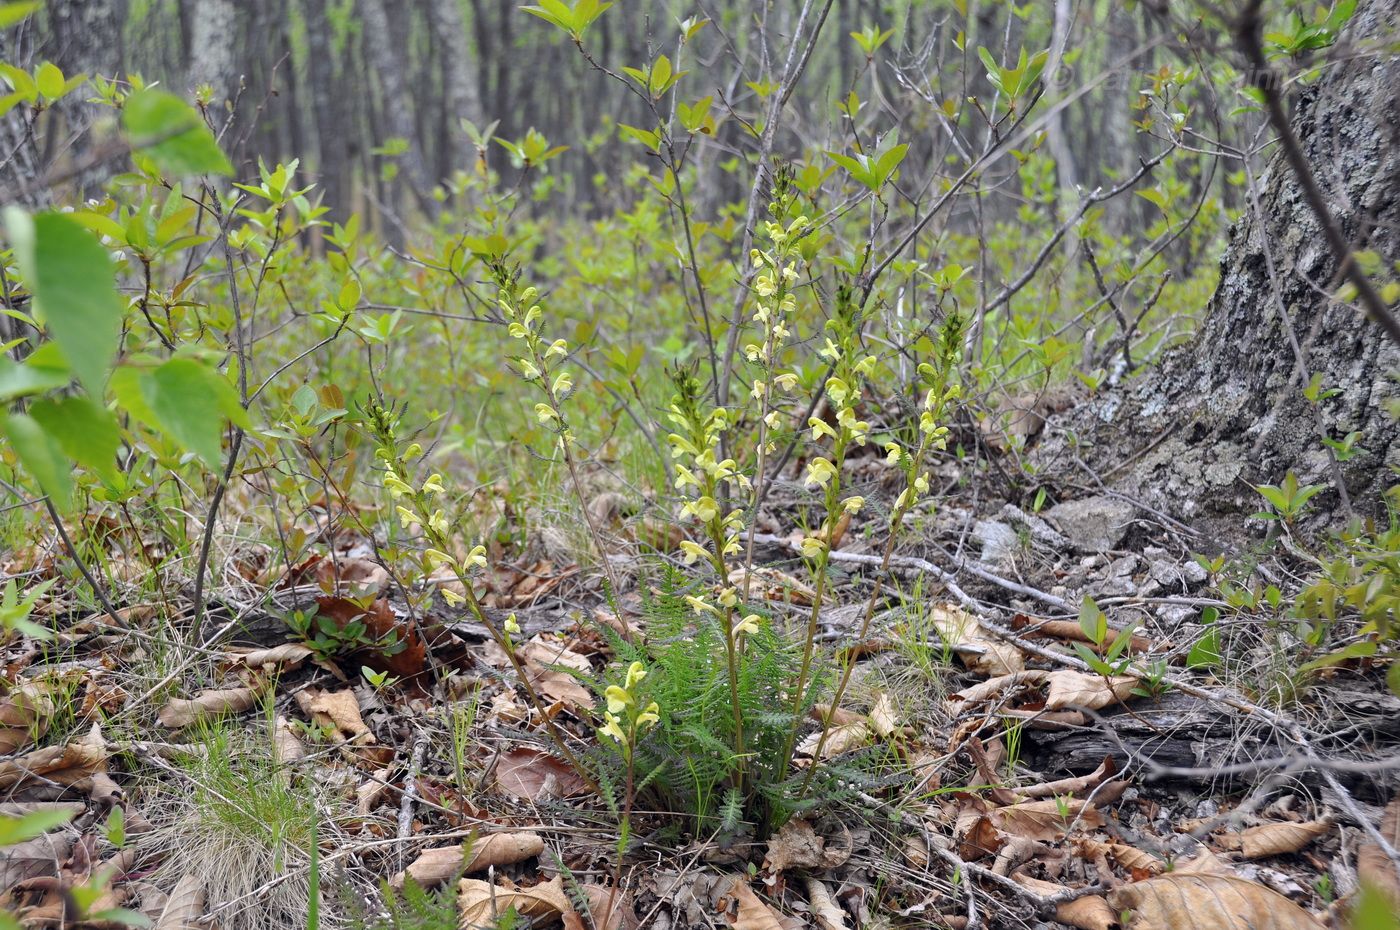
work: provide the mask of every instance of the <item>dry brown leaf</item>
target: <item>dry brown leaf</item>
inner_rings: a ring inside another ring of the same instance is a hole
[[[1225,838],[1229,840],[1228,847],[1239,849],[1245,859],[1257,859],[1297,852],[1315,840],[1331,831],[1333,824],[1329,819],[1298,823],[1289,822],[1269,823],[1243,830],[1238,836]]]
[[[67,833],[56,832],[39,836],[21,843],[0,849],[0,888],[9,888],[20,882],[33,877],[57,875],[61,864],[68,859],[72,846],[72,839]]]
[[[387,672],[400,679],[412,679],[425,671],[427,646],[416,624],[400,619],[386,598],[374,600],[366,610],[359,603],[345,598],[321,596],[316,598],[319,614],[332,619],[342,627],[354,621],[364,623],[366,639],[373,642],[387,642],[392,639],[403,647],[391,655],[380,649],[367,649],[358,654],[363,662],[375,671]]]
[[[308,689],[296,693],[296,698],[303,711],[319,726],[333,728],[344,739],[357,744],[364,744],[377,742],[363,721],[355,694],[349,689],[337,692]]]
[[[35,779],[66,785],[71,785],[105,769],[107,754],[106,748],[97,740],[85,738],[81,741],[60,746],[50,746],[32,751],[18,758],[0,762],[0,791],[8,791]]]
[[[1086,775],[1052,781],[1016,788],[1015,793],[1025,799],[1060,797],[1085,794],[1097,788],[1106,780],[1117,772],[1117,767],[1111,756],[1106,756],[1098,769]]]
[[[1048,680],[1052,673],[1041,670],[1029,670],[998,676],[961,690],[949,696],[948,702],[952,711],[956,712],[966,707],[989,701],[1022,686],[1037,686]]]
[[[287,643],[282,645],[263,649],[231,651],[225,654],[227,661],[232,664],[241,665],[254,670],[280,667],[285,671],[298,667],[314,653],[308,647],[295,643]]]
[[[472,843],[426,849],[405,870],[394,876],[392,882],[395,887],[402,887],[407,876],[425,888],[434,887],[460,875],[492,867],[514,864],[540,854],[544,848],[544,841],[538,834],[527,832],[495,833],[479,837]],[[469,849],[470,859],[465,858],[463,853]]]
[[[771,567],[754,567],[750,575],[742,566],[731,571],[728,576],[729,585],[743,590],[745,578],[749,578],[749,597],[789,603],[800,606],[811,605],[817,593],[808,585],[794,576]]]
[[[1081,857],[1092,860],[1097,854],[1112,857],[1122,868],[1150,874],[1160,874],[1164,867],[1163,861],[1149,853],[1127,844],[1101,841],[1085,838],[1076,842],[1075,846]]]
[[[1376,889],[1394,903],[1395,908],[1400,909],[1400,880],[1397,876],[1394,864],[1381,847],[1374,842],[1365,842],[1358,847],[1356,869],[1360,881]],[[1382,815],[1379,831],[1392,848],[1400,848],[1400,796],[1396,796],[1387,806]]]
[[[281,765],[288,765],[299,761],[306,756],[306,749],[293,729],[289,720],[280,715],[276,717],[273,736],[273,745],[275,761]]]
[[[531,681],[537,692],[547,697],[552,701],[558,701],[573,707],[592,707],[596,701],[595,695],[585,687],[571,674],[561,671],[541,671],[529,674]]]
[[[824,840],[818,836],[810,823],[802,819],[794,819],[787,822],[769,842],[764,861],[764,869],[775,874],[789,868],[815,868],[823,863]]]
[[[631,895],[628,891],[615,892],[612,888],[590,883],[581,886],[587,898],[589,913],[586,920],[576,912],[564,915],[565,930],[638,930],[640,923],[631,902]]]
[[[1073,707],[1081,707],[1091,710],[1096,710],[1128,699],[1137,683],[1137,679],[1130,676],[1116,676],[1106,679],[1102,676],[1087,674],[1069,670],[1057,670],[1050,673],[1048,681],[1048,693],[1044,709],[1053,711]]]
[[[1072,825],[1082,829],[1092,829],[1103,825],[1104,819],[1100,812],[1083,799],[1062,799],[1022,802],[991,811],[990,818],[996,827],[1006,833],[1042,841],[1058,840]]]
[[[1088,895],[1055,906],[1055,919],[1061,923],[1084,930],[1108,930],[1118,925],[1118,916],[1103,897]],[[1062,892],[1064,888],[1051,882],[1037,879],[1017,873],[1010,876],[1019,884],[1043,898],[1047,898]]]
[[[891,698],[887,693],[881,693],[874,703],[868,716],[870,726],[878,737],[882,739],[887,739],[896,733],[900,728],[897,711]]]
[[[778,914],[755,894],[744,878],[735,876],[721,900],[732,899],[737,907],[737,913],[729,918],[730,926],[737,930],[786,930]],[[729,909],[726,905],[724,909],[727,915]]]
[[[552,798],[573,796],[582,793],[587,787],[585,780],[566,763],[546,752],[528,747],[518,747],[501,754],[496,766],[496,783],[500,790],[524,800],[541,800]]]
[[[829,733],[821,749],[821,759],[829,759],[865,745],[870,740],[870,727],[866,720],[862,719],[849,723],[835,725],[829,729]],[[804,738],[797,748],[797,754],[806,757],[805,761],[808,765],[821,739],[821,731],[817,731]]]
[[[1207,875],[1223,875],[1230,876],[1234,874],[1230,867],[1213,852],[1207,848],[1202,848],[1198,854],[1189,860],[1177,863],[1173,870],[1176,873]]]
[[[0,755],[10,755],[43,736],[47,730],[55,709],[52,686],[48,683],[28,681],[21,684],[9,692],[0,704]]]
[[[816,878],[808,877],[805,882],[812,916],[820,930],[847,930],[843,912],[830,892],[822,882]]]
[[[521,916],[543,918],[541,924],[575,911],[564,889],[562,875],[551,880],[528,888],[522,888],[506,880],[504,884],[493,886],[489,882],[472,879],[461,879],[458,900],[461,930],[481,930],[496,926],[497,918],[509,908],[514,908]]]
[[[951,603],[933,605],[930,609],[929,621],[942,640],[943,644],[956,652],[967,667],[990,676],[1010,675],[1025,670],[1024,657],[1017,648],[985,633],[974,615]]]
[[[169,895],[155,926],[155,930],[203,930],[202,918],[204,913],[205,891],[202,881],[197,875],[188,873],[181,877]]]
[[[254,706],[259,696],[253,688],[234,688],[219,690],[208,690],[201,692],[192,699],[173,698],[158,712],[158,719],[163,726],[174,729],[186,727],[202,719],[227,713],[240,713]]]
[[[1261,885],[1233,876],[1172,872],[1146,881],[1130,884],[1110,892],[1108,902],[1116,911],[1131,910],[1133,914],[1128,930],[1291,930],[1323,930],[1323,924],[1287,898]]]

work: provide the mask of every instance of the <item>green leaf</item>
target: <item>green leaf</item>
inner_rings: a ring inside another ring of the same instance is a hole
[[[13,2],[0,5],[0,30],[16,24],[26,18],[41,6],[40,0],[28,0],[28,2]]]
[[[101,396],[111,361],[118,348],[120,322],[125,304],[115,288],[115,273],[109,255],[90,231],[65,214],[45,213],[32,217],[13,206],[4,212],[7,230],[22,272],[34,296],[36,314],[46,326],[69,365],[92,396]]]
[[[71,810],[40,810],[20,817],[0,816],[0,847],[11,846],[40,836],[59,826],[69,822],[75,816]]]
[[[232,387],[224,377],[206,365],[193,359],[177,357],[171,359],[152,372],[145,373],[141,380],[142,393],[161,429],[177,442],[194,453],[212,468],[217,468],[221,460],[221,434],[224,417],[231,417],[246,425],[247,418]]]
[[[32,404],[28,412],[59,445],[67,457],[94,470],[108,480],[115,476],[116,458],[120,444],[120,432],[117,422],[108,411],[85,397],[69,396],[58,400],[44,399]]]
[[[12,413],[4,420],[4,432],[25,468],[56,507],[62,510],[68,509],[72,494],[72,482],[68,464],[59,445],[34,418],[22,413]]]
[[[52,101],[61,98],[65,93],[65,76],[60,68],[50,62],[43,62],[35,72],[36,85],[41,95]]]
[[[122,123],[132,148],[152,158],[163,172],[172,176],[207,174],[231,175],[233,169],[214,137],[195,109],[175,95],[148,87],[129,96],[123,106]]]
[[[1218,667],[1221,663],[1219,633],[1218,629],[1210,628],[1192,645],[1187,658],[1187,668]]]
[[[67,385],[72,379],[72,374],[55,343],[48,342],[41,345],[21,364],[0,356],[0,401],[7,401],[18,397],[36,394]]]

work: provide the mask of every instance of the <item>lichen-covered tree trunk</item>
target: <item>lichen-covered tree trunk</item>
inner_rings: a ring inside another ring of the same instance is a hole
[[[1400,351],[1356,306],[1332,298],[1339,291],[1338,266],[1289,166],[1275,153],[1256,180],[1255,193],[1232,232],[1205,321],[1191,343],[1170,353],[1154,371],[1105,393],[1052,422],[1036,459],[1059,474],[1092,472],[1102,483],[1189,523],[1208,527],[1213,518],[1261,509],[1253,484],[1275,483],[1293,470],[1301,482],[1329,485],[1339,473],[1352,503],[1358,512],[1375,512],[1400,460],[1400,429],[1390,409],[1400,392],[1391,375],[1400,363]],[[1345,45],[1334,48],[1320,79],[1295,94],[1293,122],[1310,166],[1353,246],[1379,256],[1376,279],[1395,280],[1400,259],[1400,57],[1393,52],[1400,16],[1380,0],[1359,7]],[[1340,440],[1359,432],[1348,460],[1333,464],[1322,439]],[[1315,502],[1339,514],[1344,497],[1333,489]],[[1326,397],[1314,405],[1303,390],[1316,376]]]

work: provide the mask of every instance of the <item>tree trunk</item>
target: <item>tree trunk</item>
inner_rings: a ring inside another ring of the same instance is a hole
[[[326,0],[307,0],[306,9],[308,49],[308,87],[316,124],[317,153],[316,178],[323,195],[322,203],[330,209],[326,218],[343,224],[352,211],[350,199],[352,159],[350,149],[359,134],[350,123],[345,90],[335,66],[337,58],[332,48],[332,25],[327,17]],[[349,58],[348,48],[338,58]]]
[[[447,139],[449,146],[442,159],[446,175],[456,168],[469,168],[474,156],[469,140],[460,127],[460,120],[465,118],[482,128],[483,122],[480,90],[477,83],[474,59],[469,49],[466,30],[458,0],[429,0],[428,7],[431,28],[441,51],[448,128]]]
[[[1286,162],[1276,153],[1256,181],[1257,205],[1248,198],[1221,263],[1221,277],[1198,334],[1141,380],[1128,382],[1051,421],[1035,460],[1060,475],[1076,473],[1090,489],[1105,486],[1204,530],[1217,521],[1238,527],[1239,515],[1261,509],[1262,501],[1252,485],[1279,482],[1291,470],[1301,483],[1326,484],[1330,490],[1313,501],[1322,512],[1343,516],[1348,496],[1358,512],[1376,512],[1400,462],[1400,430],[1392,411],[1399,393],[1392,379],[1400,351],[1356,306],[1328,298],[1339,289],[1338,265]],[[1381,281],[1393,280],[1400,255],[1400,58],[1379,48],[1400,31],[1400,17],[1385,3],[1361,4],[1347,33],[1348,47],[1334,47],[1321,78],[1298,94],[1293,121],[1306,156],[1333,211],[1354,247],[1378,254]],[[1340,440],[1359,431],[1357,455],[1335,465],[1321,439]],[[1315,375],[1333,395],[1314,405],[1305,398],[1304,389]],[[1335,489],[1337,474],[1343,477],[1345,496]]]
[[[206,84],[213,88],[212,101],[216,114],[224,114],[224,103],[237,95],[238,68],[235,58],[235,43],[238,25],[238,6],[235,0],[194,0],[189,12],[189,66],[188,81],[193,89]]]
[[[431,202],[428,196],[431,186],[423,163],[419,142],[416,137],[406,76],[405,50],[401,44],[394,42],[389,20],[383,0],[360,0],[358,6],[365,30],[365,47],[382,90],[384,116],[389,134],[407,141],[407,148],[398,159],[405,180],[425,212],[430,210]],[[406,15],[405,11],[399,10],[397,15]]]

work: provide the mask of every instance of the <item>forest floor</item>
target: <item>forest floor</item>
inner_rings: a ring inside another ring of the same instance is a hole
[[[937,510],[919,515],[892,563],[895,576],[864,641],[852,643],[880,553],[857,518],[836,541],[822,639],[855,651],[856,677],[817,759],[815,732],[800,745],[796,764],[853,771],[830,796],[767,837],[753,825],[703,836],[639,805],[625,857],[617,859],[619,813],[556,756],[509,670],[509,659],[480,624],[445,606],[414,617],[366,539],[332,511],[315,520],[322,554],[274,576],[264,548],[226,540],[228,562],[198,636],[169,601],[116,604],[116,615],[79,611],[77,595],[54,590],[37,611],[62,631],[55,645],[12,638],[4,657],[12,672],[46,663],[57,674],[11,692],[0,707],[0,779],[8,812],[67,811],[73,827],[11,848],[0,863],[6,906],[23,909],[27,926],[108,926],[100,919],[65,924],[66,886],[107,868],[102,905],[139,912],[159,927],[305,927],[312,880],[321,886],[327,925],[371,927],[497,926],[511,908],[532,925],[578,927],[1074,927],[1107,930],[1131,912],[1132,927],[1237,930],[1270,913],[1282,928],[1333,922],[1361,876],[1381,884],[1396,881],[1376,831],[1396,843],[1400,812],[1378,760],[1400,740],[1400,702],[1364,661],[1341,661],[1301,684],[1298,644],[1263,584],[1297,587],[1287,550],[1247,541],[1206,545],[1180,524],[1109,491],[1067,500],[1036,513],[971,494],[951,464]],[[524,559],[492,566],[482,601],[498,624],[512,614],[520,626],[518,653],[554,724],[584,744],[596,725],[594,689],[615,640],[597,575],[575,563],[561,541],[537,538]],[[780,484],[759,524],[755,584],[776,615],[803,624],[814,592],[799,578],[796,483]],[[406,647],[392,656],[333,650],[289,631],[285,610],[399,631]],[[635,554],[618,554],[620,616],[643,638],[651,604],[674,594],[638,572]],[[875,456],[849,463],[856,490],[873,500],[892,497],[896,476]],[[9,554],[5,572],[51,574],[64,553],[57,538]],[[113,534],[108,572],[141,576],[141,550]],[[637,529],[602,493],[594,503],[617,540]]]

